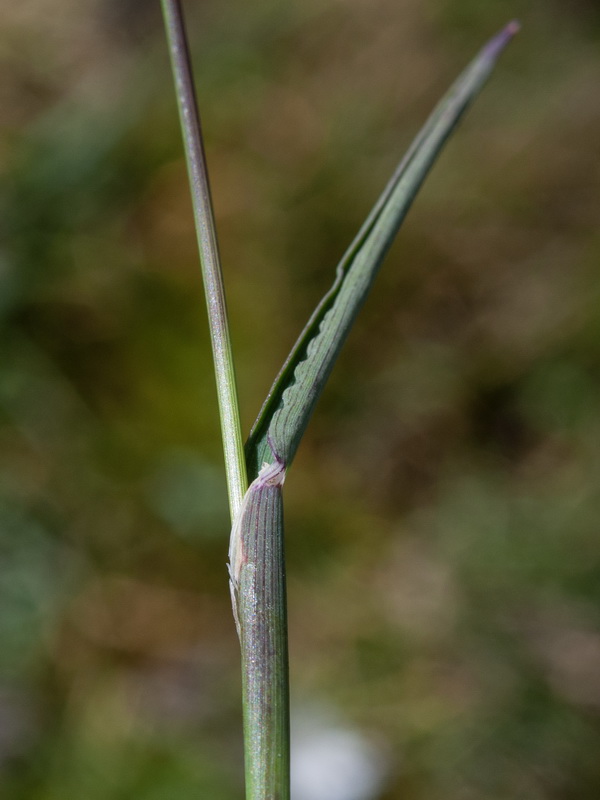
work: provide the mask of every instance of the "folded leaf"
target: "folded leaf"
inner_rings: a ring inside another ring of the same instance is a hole
[[[263,463],[277,463],[287,468],[293,459],[312,412],[350,329],[383,260],[420,187],[446,141],[487,79],[500,53],[519,28],[518,23],[512,22],[485,47],[460,77],[437,107],[407,153],[338,266],[334,283],[318,305],[283,366],[267,397],[246,445],[246,457],[250,481],[256,478]]]

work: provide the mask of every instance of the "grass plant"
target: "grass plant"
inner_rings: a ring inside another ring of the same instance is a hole
[[[189,52],[180,0],[161,0],[177,94],[207,302],[219,402],[232,525],[229,555],[230,581],[234,615],[241,646],[246,784],[247,800],[288,800],[290,792],[289,694],[282,486],[309,420],[338,355],[389,248],[437,156],[489,76],[501,52],[520,27],[513,21],[484,47],[443,98],[407,152],[337,268],[334,283],[314,311],[271,388],[243,451],[242,439],[225,298],[199,114],[196,100]]]

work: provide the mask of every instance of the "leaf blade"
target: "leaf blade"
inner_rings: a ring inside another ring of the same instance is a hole
[[[276,461],[288,467],[292,461],[312,412],[355,318],[363,303],[380,266],[417,193],[443,147],[473,100],[487,80],[499,55],[519,29],[518,23],[511,22],[485,46],[461,75],[438,105],[404,157],[338,266],[334,283],[317,306],[285,362],[271,389],[254,425],[246,446],[246,457],[250,479],[257,476],[263,463]]]

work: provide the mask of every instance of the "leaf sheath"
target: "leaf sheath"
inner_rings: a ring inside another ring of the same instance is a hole
[[[233,534],[230,555],[230,575],[234,612],[241,642],[246,773],[247,800],[289,800],[289,699],[287,625],[283,523],[282,486],[285,475],[280,464],[263,469],[246,494],[242,510]]]

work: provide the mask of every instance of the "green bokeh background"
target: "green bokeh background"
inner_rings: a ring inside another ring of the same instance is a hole
[[[441,93],[489,35],[515,16],[525,28],[436,168],[395,245],[327,389],[286,484],[292,699],[295,714],[325,713],[377,743],[386,765],[378,800],[596,800],[600,795],[600,92],[600,12],[592,0],[259,0],[187,3],[228,296],[245,431],[310,310],[332,281],[333,268],[404,150]],[[33,0],[3,4],[0,14],[2,204],[0,258],[0,795],[11,800],[230,800],[243,794],[239,660],[226,579],[228,516],[208,335],[180,137],[157,0]]]

